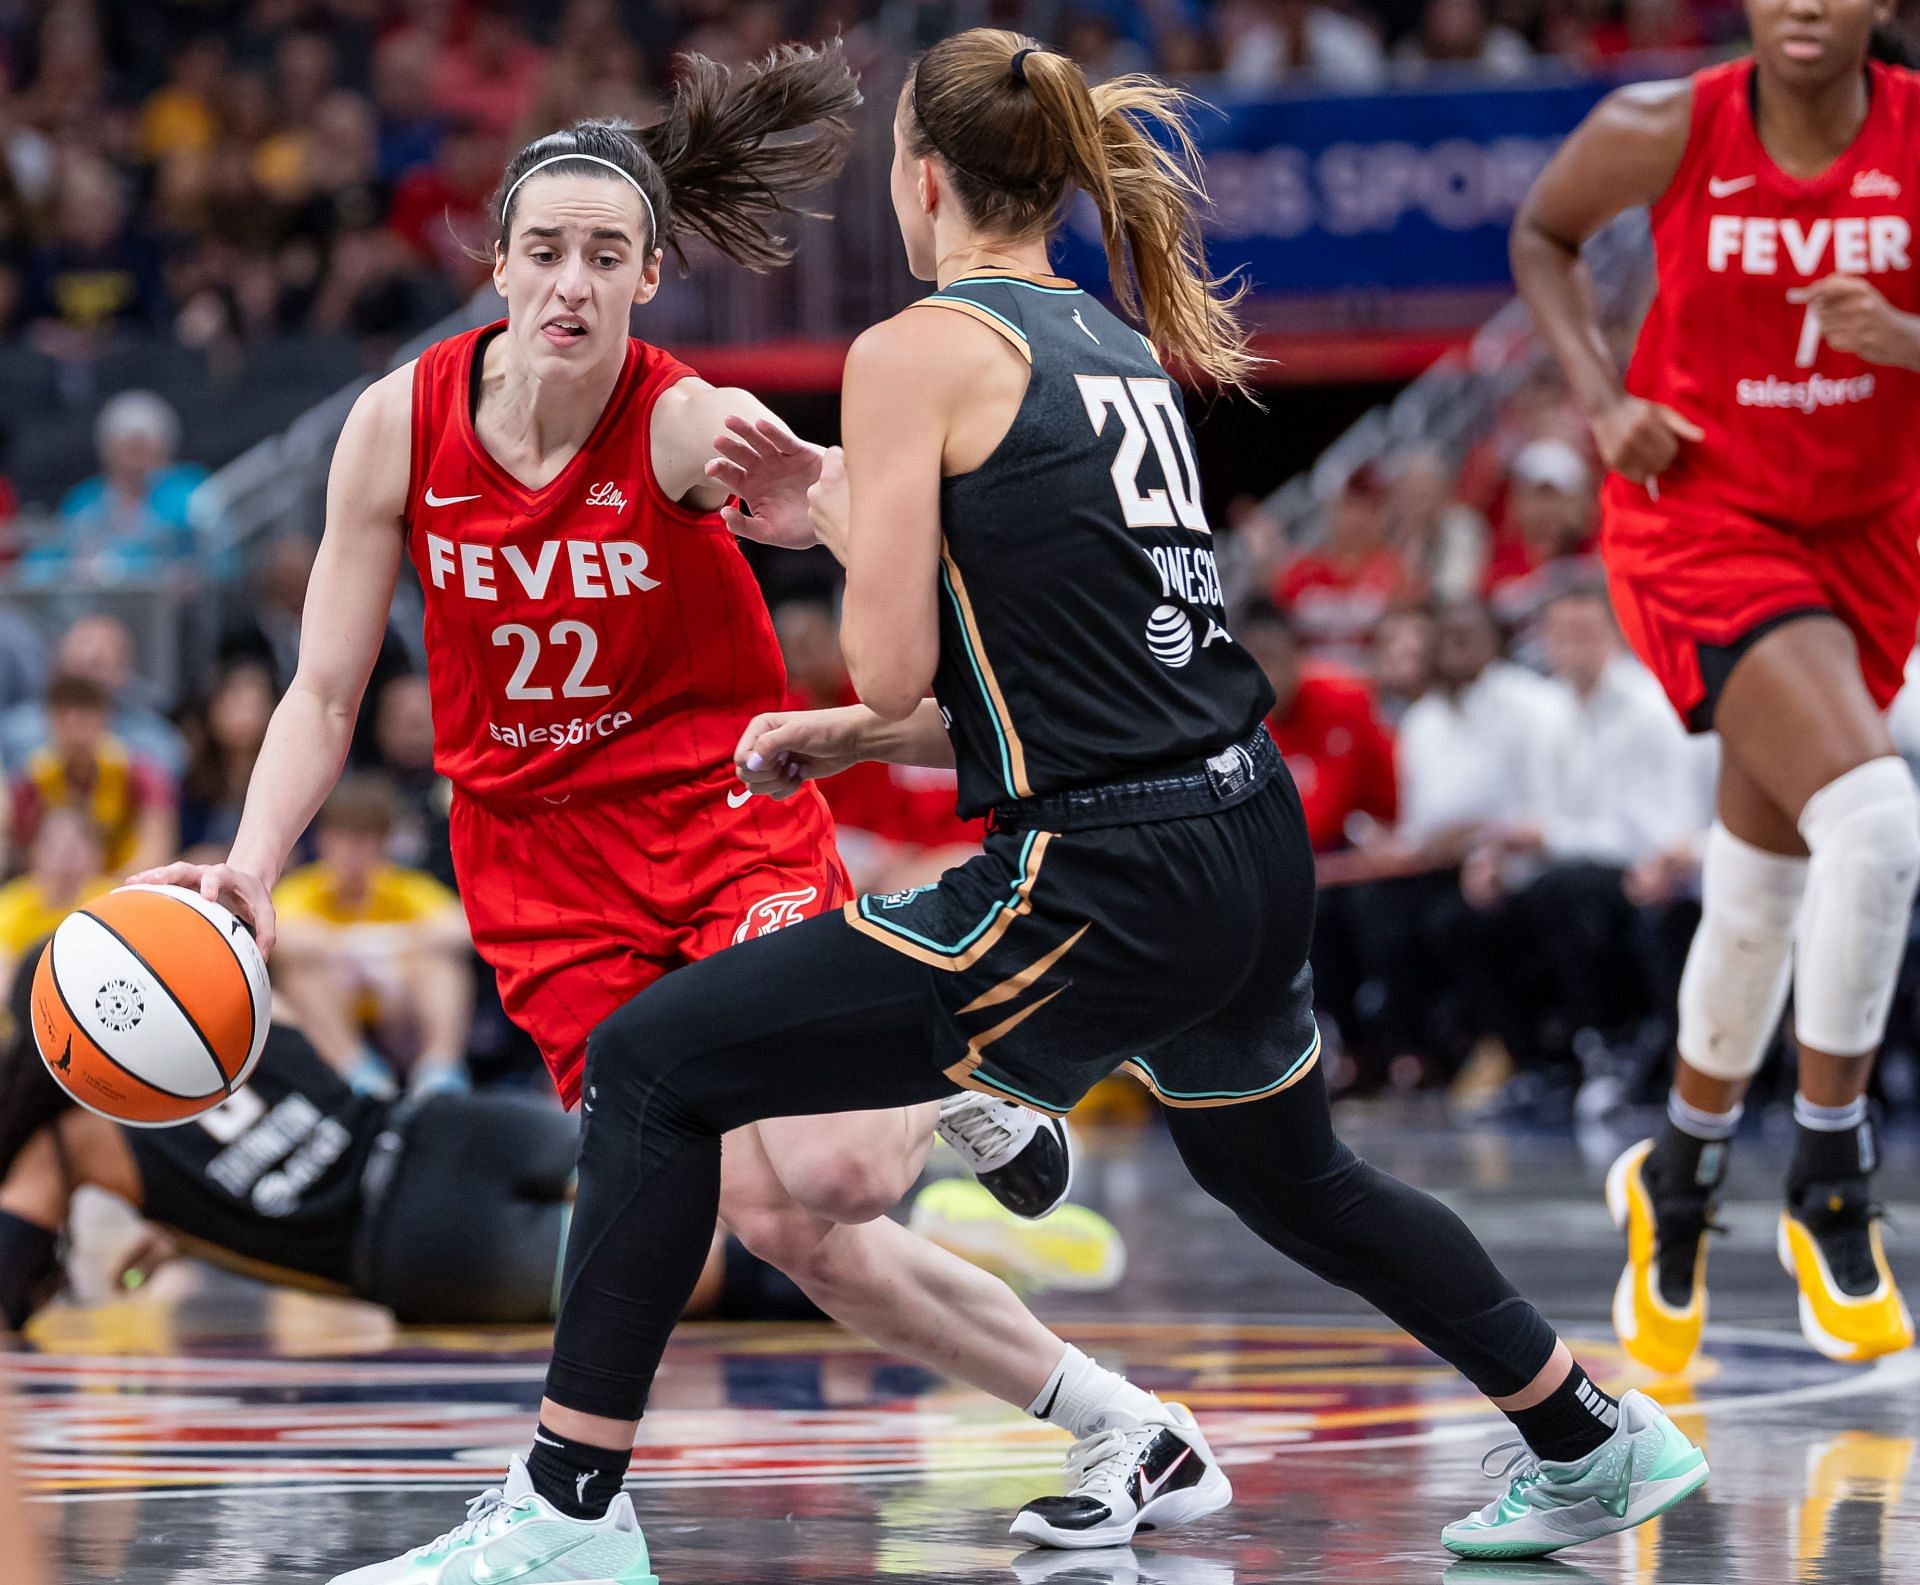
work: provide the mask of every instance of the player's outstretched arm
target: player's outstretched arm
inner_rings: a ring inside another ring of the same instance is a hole
[[[778,799],[790,796],[805,782],[835,775],[861,760],[951,769],[956,760],[937,702],[930,698],[904,720],[888,721],[863,705],[818,710],[769,712],[756,716],[744,731],[734,754],[736,773],[749,791]]]
[[[1681,440],[1702,440],[1702,432],[1681,414],[1628,395],[1602,325],[1579,250],[1586,241],[1622,211],[1657,200],[1670,184],[1683,159],[1691,120],[1692,86],[1685,80],[1632,85],[1612,92],[1567,139],[1524,199],[1509,241],[1514,279],[1539,331],[1588,416],[1605,466],[1639,482],[1658,474],[1671,463]]]
[[[402,520],[410,465],[412,364],[379,380],[355,402],[336,448],[329,476],[326,526],[308,587],[296,676],[273,716],[251,777],[241,824],[226,865],[172,864],[135,876],[138,881],[187,886],[230,907],[252,924],[263,952],[271,950],[276,929],[270,894],[290,850],[336,782],[346,756],[358,710],[386,628],[404,544]]]

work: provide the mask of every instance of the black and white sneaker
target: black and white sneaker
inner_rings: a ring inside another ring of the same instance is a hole
[[[1233,1490],[1190,1412],[1180,1404],[1166,1404],[1162,1418],[1128,1429],[1112,1429],[1074,1443],[1065,1465],[1078,1479],[1069,1495],[1039,1498],[1023,1507],[1011,1526],[1011,1534],[1043,1547],[1083,1549],[1124,1545],[1139,1531],[1163,1530],[1194,1522],[1227,1506]]]
[[[1071,1148],[1064,1122],[1018,1104],[978,1092],[962,1091],[941,1102],[937,1132],[957,1153],[973,1175],[1008,1211],[1031,1220],[1047,1216],[1065,1202],[1071,1188],[1072,1168]]]

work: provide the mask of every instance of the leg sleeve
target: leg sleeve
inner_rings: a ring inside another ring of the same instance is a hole
[[[1235,1212],[1255,1235],[1333,1284],[1359,1294],[1492,1397],[1519,1392],[1544,1366],[1557,1338],[1536,1309],[1516,1292],[1460,1218],[1434,1198],[1379,1171],[1357,1157],[1333,1132],[1322,1071],[1316,1066],[1301,1082],[1270,1098],[1234,1106],[1168,1112],[1171,1133],[1196,1182]]]
[[[565,1407],[618,1420],[638,1417],[666,1343],[706,1258],[718,1208],[722,1133],[765,1118],[899,1107],[945,1096],[955,1088],[940,1069],[957,1058],[959,1043],[937,1001],[928,969],[858,933],[836,912],[744,944],[670,974],[598,1026],[588,1043],[579,1193],[568,1250],[547,1396]]]

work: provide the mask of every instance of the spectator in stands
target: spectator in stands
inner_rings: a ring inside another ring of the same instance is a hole
[[[537,91],[543,66],[542,53],[528,41],[513,14],[513,7],[502,0],[480,0],[472,7],[466,38],[441,49],[434,81],[434,103],[450,121],[464,121],[500,139],[515,131],[527,116]]]
[[[1378,716],[1369,687],[1360,677],[1332,666],[1305,662],[1289,622],[1278,610],[1262,602],[1241,614],[1234,634],[1262,668],[1277,698],[1266,723],[1289,768],[1301,800],[1315,853],[1326,854],[1348,846],[1375,827],[1392,827],[1397,809],[1393,735]]]
[[[22,316],[36,345],[51,356],[75,360],[90,357],[115,330],[157,328],[163,321],[164,299],[159,253],[151,238],[133,216],[123,181],[103,159],[70,149],[61,165],[53,238],[31,254],[24,286]]]
[[[71,910],[111,889],[117,883],[104,872],[105,848],[99,831],[82,810],[62,806],[45,812],[28,852],[26,873],[0,888],[0,983],[11,984],[21,958],[32,947],[48,938]]]
[[[1568,1113],[1581,1071],[1575,1057],[1583,1046],[1597,1054],[1653,1010],[1653,992],[1635,912],[1639,889],[1629,879],[1644,866],[1668,864],[1675,853],[1697,853],[1711,815],[1688,739],[1650,679],[1624,652],[1602,587],[1589,584],[1554,598],[1544,613],[1541,636],[1551,671],[1548,711],[1530,746],[1524,818],[1487,834],[1462,866],[1462,892],[1477,909],[1502,912],[1513,986],[1523,1002],[1521,1014],[1504,1033],[1511,1055],[1526,1071],[1507,1094],[1505,1108],[1554,1121]]]
[[[16,851],[30,850],[45,814],[56,808],[72,808],[100,827],[107,868],[115,874],[129,873],[169,861],[177,851],[178,820],[175,784],[169,774],[134,753],[109,731],[109,694],[90,677],[56,676],[46,697],[47,743],[28,756],[11,789]]]
[[[378,174],[389,185],[414,171],[435,163],[446,120],[434,104],[432,88],[436,52],[431,38],[419,30],[406,30],[394,33],[380,43],[374,58],[373,97],[378,119]]]
[[[170,57],[166,82],[147,97],[140,110],[138,143],[141,156],[156,165],[170,160],[204,160],[210,155],[219,133],[222,80],[229,66],[225,41],[217,34],[203,31],[179,43]]]
[[[134,638],[124,622],[110,614],[98,613],[78,618],[57,640],[51,670],[55,676],[81,677],[95,683],[111,702],[110,733],[136,756],[157,766],[170,780],[179,776],[186,763],[185,741],[169,721],[145,702],[135,672]],[[43,703],[37,699],[0,714],[0,766],[17,773],[32,753],[50,741],[49,719]]]
[[[1284,566],[1272,585],[1272,603],[1287,613],[1304,647],[1317,657],[1357,667],[1362,663],[1366,645],[1384,612],[1413,591],[1406,565],[1386,540],[1385,477],[1380,467],[1369,463],[1353,472],[1326,510],[1326,525],[1320,540]]]
[[[180,841],[186,857],[195,862],[222,862],[238,828],[249,778],[277,699],[270,672],[260,662],[242,659],[226,666],[190,728],[191,755],[182,784]]]
[[[1241,91],[1267,89],[1296,81],[1343,89],[1364,89],[1378,84],[1385,75],[1385,63],[1378,36],[1368,23],[1342,11],[1306,0],[1220,0],[1213,13],[1223,59],[1223,76],[1232,87]]]
[[[1379,711],[1386,725],[1396,729],[1410,706],[1424,694],[1432,683],[1435,641],[1434,623],[1431,611],[1423,606],[1409,606],[1385,612],[1375,629],[1371,645],[1370,666]]]
[[[21,563],[21,577],[32,580],[76,579],[104,583],[160,573],[191,558],[195,547],[189,502],[207,475],[205,468],[175,461],[180,441],[180,420],[171,405],[151,391],[121,391],[102,406],[95,425],[95,443],[102,471],[72,488],[59,504],[63,528],[57,540],[31,550]]]
[[[1525,74],[1532,60],[1532,52],[1522,35],[1492,19],[1486,0],[1424,0],[1418,30],[1401,39],[1392,56],[1402,71],[1419,74],[1432,67],[1475,69],[1492,77],[1512,78]]]
[[[1528,638],[1539,615],[1555,596],[1601,576],[1593,544],[1593,521],[1596,505],[1595,482],[1584,457],[1564,440],[1544,439],[1527,444],[1515,457],[1510,473],[1505,515],[1487,571],[1487,594],[1496,616],[1510,634]]]
[[[434,164],[411,171],[397,183],[387,224],[425,266],[439,272],[469,292],[489,280],[492,236],[488,205],[503,162],[500,139],[483,124],[471,119],[448,119]]]
[[[4,721],[6,714],[21,705],[38,701],[43,696],[48,674],[47,645],[38,625],[14,604],[0,602],[0,721]]]
[[[378,692],[374,713],[374,742],[379,770],[395,788],[400,809],[389,855],[403,867],[423,869],[450,887],[455,885],[449,835],[451,784],[434,769],[434,736],[429,685],[424,675],[403,672],[392,677]]]
[[[1408,570],[1409,580],[1432,599],[1446,604],[1473,597],[1482,590],[1489,552],[1487,523],[1481,513],[1453,496],[1454,473],[1436,447],[1418,446],[1396,456],[1388,467],[1390,479],[1385,508],[1387,541]]]
[[[380,777],[361,775],[344,777],[315,819],[317,862],[284,875],[273,893],[280,930],[274,961],[276,990],[285,996],[316,1050],[358,1089],[391,1093],[395,1066],[405,1073],[412,1093],[466,1086],[464,1060],[475,995],[470,939],[457,895],[424,872],[395,866],[386,857],[395,814],[393,789]]]

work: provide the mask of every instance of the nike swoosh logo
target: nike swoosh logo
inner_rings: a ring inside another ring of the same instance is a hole
[[[1192,1453],[1192,1446],[1186,1446],[1179,1457],[1167,1468],[1157,1480],[1148,1483],[1142,1470],[1140,1474],[1140,1486],[1141,1490],[1140,1505],[1143,1508],[1153,1499]]]
[[[753,796],[751,791],[743,787],[733,791],[729,791],[727,795],[727,802],[729,806],[736,809],[743,806]]]
[[[1063,1382],[1063,1378],[1055,1380],[1053,1390],[1044,1406],[1036,1412],[1035,1417],[1044,1421],[1048,1419],[1053,1411]]]
[[[1755,185],[1758,177],[1750,176],[1732,179],[1710,178],[1708,185],[1710,195],[1715,198],[1723,198],[1747,189]]]
[[[503,1567],[494,1565],[484,1553],[472,1565],[472,1585],[506,1585],[510,1581],[522,1579],[548,1565],[584,1544],[591,1537],[569,1536],[558,1545],[538,1554],[516,1559],[509,1565]]]
[[[439,507],[462,503],[480,498],[479,493],[450,497],[438,497],[430,485],[424,496],[426,506]]]

